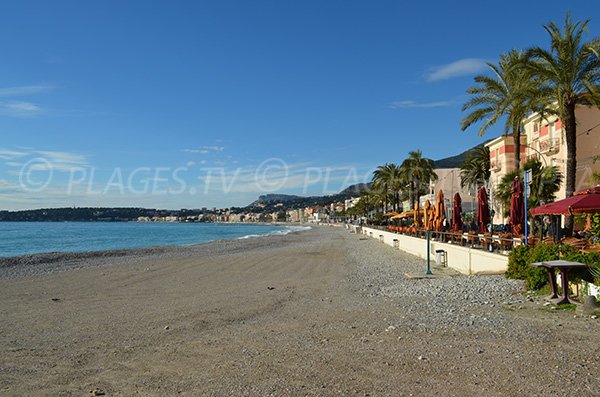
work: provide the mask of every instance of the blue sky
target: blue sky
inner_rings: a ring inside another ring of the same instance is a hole
[[[278,192],[306,195],[338,192],[349,184],[364,181],[378,164],[403,161],[409,150],[421,149],[426,157],[437,159],[454,155],[502,132],[500,125],[482,139],[475,131],[460,132],[461,107],[474,75],[485,72],[485,61],[495,62],[502,51],[549,43],[543,25],[553,20],[561,24],[568,8],[577,20],[591,18],[589,38],[600,35],[600,3],[593,1],[566,2],[554,0],[494,2],[494,9],[480,1],[446,2],[354,1],[108,1],[4,2],[0,7],[0,199],[0,210],[66,206],[137,206],[167,208],[221,207],[247,205],[260,194]]]

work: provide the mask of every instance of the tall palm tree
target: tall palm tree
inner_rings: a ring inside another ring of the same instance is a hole
[[[473,188],[477,190],[487,182],[490,176],[490,152],[488,147],[482,145],[475,148],[468,153],[466,158],[461,167],[460,175],[461,181],[461,187]]]
[[[600,38],[595,38],[588,42],[583,42],[583,33],[587,30],[588,20],[581,22],[573,22],[567,13],[562,31],[556,24],[552,22],[544,27],[550,36],[550,50],[537,47],[527,51],[532,60],[530,64],[532,71],[542,79],[550,87],[550,94],[545,97],[547,107],[549,111],[559,116],[563,122],[567,149],[566,178],[566,197],[571,196],[576,189],[576,137],[577,139],[575,109],[577,105],[584,105],[600,107]],[[573,223],[573,217],[567,217],[566,227],[571,228]]]
[[[520,138],[522,130],[522,122],[530,110],[537,108],[537,100],[539,96],[540,85],[532,78],[532,74],[527,66],[527,57],[523,51],[514,50],[501,55],[498,65],[487,63],[492,72],[493,76],[480,75],[473,78],[478,85],[468,89],[467,93],[473,97],[462,106],[463,111],[472,110],[461,122],[461,127],[463,131],[475,123],[484,121],[478,132],[479,136],[484,135],[488,128],[496,124],[501,118],[505,118],[505,133],[512,132],[515,147],[514,158],[516,168],[520,168]]]
[[[411,208],[413,208],[416,201],[418,201],[421,193],[428,190],[421,185],[425,182],[434,181],[438,179],[438,177],[434,170],[433,161],[432,159],[422,157],[422,150],[417,150],[415,151],[410,151],[408,158],[404,160],[400,167],[401,176],[401,180],[408,181],[410,186],[411,198]]]
[[[384,198],[384,210],[388,210],[388,202],[391,202],[393,210],[397,210],[399,206],[400,191],[401,185],[401,175],[400,168],[397,164],[391,163],[387,163],[378,167],[373,173],[372,182],[372,189],[385,193]]]

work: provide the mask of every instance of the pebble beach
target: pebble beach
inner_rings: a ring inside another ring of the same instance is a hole
[[[391,247],[335,227],[315,226],[311,230],[285,235],[221,241],[189,247],[170,247],[71,254],[42,254],[0,260],[0,347],[0,395],[82,396],[89,395],[126,396],[498,396],[600,396],[600,321],[573,311],[552,311],[545,308],[543,298],[525,294],[522,282],[498,276],[464,276],[434,266],[434,278],[411,278],[406,275],[424,273],[425,261]]]

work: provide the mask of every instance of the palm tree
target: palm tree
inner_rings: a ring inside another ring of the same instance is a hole
[[[530,159],[525,163],[523,168],[515,170],[503,176],[497,187],[497,197],[503,204],[505,210],[503,215],[507,217],[510,208],[511,190],[512,182],[517,175],[523,181],[523,169],[529,169],[532,171],[532,181],[530,187],[530,194],[528,198],[528,207],[531,208],[554,201],[556,193],[559,189],[563,179],[563,175],[557,166],[542,166],[542,163],[536,159]]]
[[[466,158],[461,167],[460,175],[461,179],[461,187],[473,188],[477,190],[487,182],[490,176],[490,152],[488,147],[482,145],[475,148],[468,153]]]
[[[472,110],[461,122],[461,127],[463,131],[475,123],[484,121],[479,130],[478,135],[483,136],[489,127],[496,124],[501,118],[506,117],[505,133],[512,132],[515,148],[514,157],[516,169],[520,168],[520,138],[522,130],[522,122],[530,110],[537,108],[536,102],[539,97],[540,85],[533,79],[527,64],[526,54],[522,51],[513,50],[501,55],[498,65],[488,63],[489,68],[493,71],[493,76],[480,75],[473,78],[478,85],[468,89],[467,93],[473,97],[463,105],[462,111]]]
[[[418,201],[421,194],[427,191],[422,185],[425,181],[434,181],[438,179],[438,177],[434,169],[433,160],[427,158],[423,158],[421,150],[409,151],[409,157],[405,159],[400,167],[401,180],[408,181],[410,186],[411,202],[411,208],[413,208],[416,201]]]
[[[378,167],[373,173],[372,182],[372,189],[386,194],[383,195],[385,211],[388,207],[388,202],[391,202],[393,210],[397,210],[400,202],[401,177],[400,167],[393,163],[387,163]]]
[[[532,59],[530,66],[533,72],[541,78],[543,82],[549,86],[550,94],[545,97],[545,104],[549,112],[556,114],[563,121],[567,150],[566,177],[566,197],[571,196],[575,190],[576,184],[576,122],[575,109],[577,105],[600,106],[600,37],[588,42],[583,42],[583,33],[587,30],[588,20],[581,22],[573,22],[567,13],[562,31],[556,24],[552,22],[544,27],[550,36],[550,50],[543,49],[538,47],[530,49],[527,53]],[[567,216],[566,227],[572,228],[573,218]]]

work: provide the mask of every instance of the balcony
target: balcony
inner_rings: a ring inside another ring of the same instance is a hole
[[[540,161],[540,155],[537,153],[531,153],[527,158],[527,160],[535,160]]]
[[[501,163],[498,161],[492,161],[490,164],[490,170],[494,172],[499,172],[502,168]]]
[[[540,152],[548,154],[553,154],[558,152],[560,148],[560,138],[551,138],[543,140],[539,144]]]

